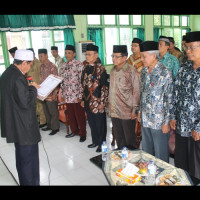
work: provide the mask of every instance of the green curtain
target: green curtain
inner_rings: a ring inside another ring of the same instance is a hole
[[[144,41],[144,28],[137,28],[137,37],[143,41]]]
[[[67,45],[71,45],[75,46],[75,41],[73,33],[73,30],[68,28],[69,29],[63,29],[64,39],[64,45],[66,46]],[[66,60],[66,58],[64,57],[65,62]],[[76,56],[75,57],[76,59]]]
[[[159,28],[154,28],[153,33],[154,31],[153,35],[154,33],[154,41],[158,42],[159,38]]]
[[[72,15],[0,15],[0,31],[19,31],[38,30],[59,30],[69,28],[75,28],[75,23],[74,16]]]
[[[102,65],[104,65],[103,49],[102,42],[102,29],[100,28],[88,28],[87,34],[88,40],[91,40],[96,43],[94,44],[99,47],[99,51],[98,53],[99,57],[101,60]]]

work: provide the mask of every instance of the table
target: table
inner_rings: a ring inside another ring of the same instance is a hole
[[[145,161],[150,162],[148,161],[153,160],[157,168],[156,174],[156,178],[163,175],[170,174],[176,175],[177,177],[181,177],[181,178],[184,183],[184,185],[193,185],[192,181],[190,178],[189,174],[185,171],[161,160],[147,153],[142,150],[135,150],[129,151],[131,152],[131,156],[129,160],[130,163]],[[145,185],[145,176],[141,176],[141,180],[138,182],[134,184],[129,184],[131,183],[126,182],[116,175],[116,171],[124,167],[122,161],[117,161],[111,158],[111,153],[112,155],[113,151],[109,151],[107,155],[107,160],[102,164],[102,168],[105,176],[107,180],[110,185]]]

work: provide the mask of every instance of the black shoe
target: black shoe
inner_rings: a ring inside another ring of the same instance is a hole
[[[97,146],[96,144],[92,144],[88,145],[88,148],[93,148]]]
[[[48,127],[40,129],[43,131],[47,131],[52,129]]]
[[[76,136],[77,134],[72,133],[70,134],[69,134],[64,137],[69,138]]]
[[[42,128],[46,126],[48,124],[47,123],[39,125],[39,128]]]
[[[98,147],[96,151],[97,152],[101,152],[101,147]]]
[[[86,136],[81,136],[79,142],[84,142],[86,140]]]
[[[59,133],[59,129],[55,130],[51,130],[53,131],[48,135],[55,135],[58,131]]]

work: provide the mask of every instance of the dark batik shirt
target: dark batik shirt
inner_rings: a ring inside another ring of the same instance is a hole
[[[194,70],[192,61],[188,61],[181,65],[181,66],[178,72],[174,87],[173,98],[173,102],[170,111],[172,120],[176,120],[176,128],[178,132],[181,136],[188,137],[192,136],[191,135],[191,131],[193,130],[199,133],[200,133],[200,67]]]
[[[85,110],[89,110],[93,113],[101,113],[105,112],[106,103],[108,100],[108,90],[109,84],[107,80],[108,76],[105,67],[103,66],[99,63],[95,62],[94,65],[90,65],[86,62],[85,65],[83,69],[82,78],[83,94],[83,98]],[[104,105],[104,109],[97,109],[100,104]]]

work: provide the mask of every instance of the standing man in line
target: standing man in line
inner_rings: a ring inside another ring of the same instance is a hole
[[[40,68],[42,63],[35,57],[35,53],[33,48],[30,48],[26,50],[31,50],[33,52],[34,56],[33,64],[32,65],[28,73],[27,74],[27,75],[32,77],[33,81],[37,83],[39,86],[40,82]],[[47,125],[46,123],[46,119],[43,107],[42,101],[38,99],[36,99],[36,115],[37,113],[39,124],[40,122],[39,128],[42,128]]]
[[[138,38],[134,38],[132,41],[131,49],[133,53],[128,59],[128,64],[129,64],[135,67],[141,77],[141,71],[143,67],[143,64],[141,60],[140,49],[139,44],[142,43],[142,40]]]
[[[33,59],[33,52],[29,50],[20,50],[22,49],[16,51],[14,59],[14,64],[11,64],[4,72],[1,77],[0,83],[1,97],[1,136],[6,139],[7,143],[14,143],[15,145],[16,166],[18,174],[19,180],[20,185],[40,185],[39,161],[39,157],[38,144],[40,142],[41,138],[36,115],[35,103],[37,96],[37,90],[36,88],[40,87],[34,82],[29,85],[24,75],[28,72],[31,67]]]
[[[86,139],[86,119],[85,112],[84,108],[80,105],[82,98],[82,87],[81,80],[82,72],[84,65],[79,61],[74,59],[76,53],[75,52],[75,47],[71,45],[66,45],[65,51],[65,55],[67,60],[67,62],[62,64],[61,68],[61,72],[60,76],[64,78],[61,84],[61,90],[62,96],[67,104],[67,113],[70,126],[72,133],[68,135],[66,135],[66,138],[70,138],[76,136],[74,135],[79,135],[80,137],[80,142],[84,142]]]
[[[47,127],[41,129],[44,131],[52,130],[50,134],[48,135],[53,135],[59,132],[60,124],[59,120],[58,101],[57,102],[58,92],[59,88],[57,86],[45,100],[44,99],[43,106],[46,118],[47,123]],[[40,78],[41,84],[50,74],[57,75],[58,75],[58,71],[57,67],[53,63],[49,61],[47,51],[47,49],[38,49],[39,59],[42,64],[41,67]]]
[[[179,70],[175,83],[173,95],[173,101],[172,106],[170,110],[171,116],[171,120],[170,122],[171,128],[175,130],[175,166],[182,169],[187,170],[189,174],[195,178],[200,179],[200,31],[193,32],[186,33],[186,45],[185,47],[188,58],[186,62],[182,64]]]
[[[140,48],[139,44],[143,42],[142,40],[138,38],[134,38],[132,41],[131,49],[133,53],[128,59],[128,63],[134,67],[136,68],[137,72],[138,72],[140,77],[141,77],[141,73],[143,66],[143,62],[141,61]],[[136,139],[136,144],[138,148],[140,145],[140,144],[142,137],[141,128],[141,124],[136,118],[136,125],[135,129]]]
[[[104,140],[106,142],[107,128],[106,116],[105,107],[108,100],[108,92],[109,84],[107,80],[108,76],[105,67],[100,64],[98,57],[98,46],[92,44],[88,44],[86,48],[86,60],[84,68],[82,74],[82,80],[83,92],[81,105],[85,108],[87,115],[88,122],[91,130],[92,140],[92,144],[88,145],[88,148],[93,148],[98,146],[96,152],[101,152],[101,146]]]
[[[111,118],[118,149],[122,149],[125,146],[130,149],[136,149],[136,140],[135,129],[138,107],[139,109],[140,95],[140,79],[139,74],[136,69],[129,65],[127,61],[128,53],[126,45],[113,45],[113,53],[112,58],[114,66],[110,73],[109,100],[109,111]]]
[[[158,42],[150,41],[146,41],[140,44],[141,57],[145,68],[142,69],[141,80],[141,99],[140,108],[138,116],[139,122],[141,118],[142,132],[142,149],[146,152],[166,162],[169,162],[169,149],[168,144],[170,129],[169,123],[170,117],[169,109],[172,102],[172,98],[173,82],[172,74],[162,63],[158,61],[159,54],[158,47]]]
[[[58,51],[58,47],[56,46],[51,46],[51,53],[52,55],[55,59],[53,63],[55,64],[58,69],[58,73],[59,77],[61,72],[60,71],[61,66],[64,62],[64,59],[59,56]]]
[[[175,42],[173,37],[168,37],[169,41],[170,41],[170,45],[168,50],[170,54],[174,55],[177,59],[179,59],[181,55],[181,51],[176,47],[175,46]]]
[[[168,38],[169,37],[161,36],[159,38],[159,62],[160,62],[166,66],[172,73],[173,75],[173,79],[175,79],[179,68],[179,62],[177,58],[169,53],[168,51],[170,44],[170,42]]]

